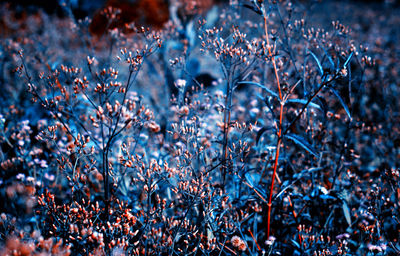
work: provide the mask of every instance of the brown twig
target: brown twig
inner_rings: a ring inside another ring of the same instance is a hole
[[[261,251],[261,249],[256,240],[253,234],[249,228],[248,231],[250,234],[258,249],[258,251]]]

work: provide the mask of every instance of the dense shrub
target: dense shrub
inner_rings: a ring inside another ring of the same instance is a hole
[[[95,14],[93,19],[76,19],[68,4],[61,7],[63,15],[55,16],[41,12],[21,12],[6,4],[1,5],[1,41],[0,50],[2,97],[0,117],[0,195],[1,199],[0,244],[3,255],[270,255],[395,255],[399,253],[399,132],[398,73],[398,14],[383,20],[384,14],[395,10],[363,10],[348,3],[301,3],[286,1],[233,1],[212,6],[212,1],[170,1],[167,15],[152,28],[148,7],[166,9],[157,1],[139,1],[153,4],[137,6],[145,9],[145,17],[127,20],[125,11],[112,4]],[[315,13],[315,9],[342,11],[343,21]],[[131,21],[148,22],[149,28],[126,22]]]

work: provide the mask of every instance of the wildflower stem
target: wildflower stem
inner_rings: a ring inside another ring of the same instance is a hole
[[[223,157],[222,162],[226,162],[228,159],[228,140],[229,128],[231,120],[231,111],[232,97],[233,89],[232,91],[233,85],[232,78],[234,71],[230,72],[227,78],[226,97],[225,101],[224,118],[223,142]],[[225,184],[226,173],[228,168],[229,163],[222,165],[222,180],[224,186]]]
[[[278,136],[275,158],[273,170],[273,174],[271,179],[271,183],[268,203],[267,222],[267,237],[271,236],[270,235],[270,224],[272,205],[272,200],[274,185],[278,164],[279,155],[280,149],[282,142],[282,136],[281,138],[282,133],[283,111],[284,103],[282,95],[280,82],[278,72],[274,55],[272,53],[269,41],[268,27],[267,22],[266,9],[264,15],[264,26],[267,45],[269,57],[271,58],[276,80],[279,93],[280,105],[279,125],[278,130],[277,136]],[[265,3],[263,8],[266,8]]]

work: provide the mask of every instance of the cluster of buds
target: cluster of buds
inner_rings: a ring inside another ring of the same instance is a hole
[[[237,248],[241,251],[245,251],[247,247],[247,246],[244,240],[242,239],[238,236],[233,236],[231,240],[232,245],[236,248]]]
[[[202,36],[198,36],[202,41],[201,46],[204,48],[201,50],[212,50],[217,60],[222,62],[229,61],[230,64],[237,63],[244,63],[248,66],[253,55],[258,55],[262,54],[260,42],[256,40],[250,41],[246,40],[246,34],[240,32],[240,30],[234,26],[232,36],[233,42],[231,43],[226,42],[219,34],[222,32],[222,28],[206,29]]]
[[[100,14],[104,16],[109,20],[116,20],[121,13],[121,9],[117,8],[114,8],[113,6],[109,6],[101,10]]]
[[[7,159],[5,160],[0,163],[0,167],[4,170],[10,169],[15,166],[24,161],[23,160],[21,157],[13,157],[9,159]]]
[[[342,24],[338,21],[332,21],[332,25],[336,31],[338,31],[340,34],[345,35],[346,35],[350,33],[350,31],[349,27]]]
[[[36,214],[45,213],[44,217],[48,216],[48,221],[44,220],[42,224],[50,235],[58,235],[65,238],[64,242],[68,244],[73,242],[85,244],[85,250],[90,249],[99,249],[105,247],[105,235],[111,239],[108,244],[109,248],[119,247],[125,249],[132,245],[129,242],[132,238],[137,236],[139,229],[137,228],[138,220],[125,203],[118,200],[115,201],[115,208],[109,208],[110,220],[104,224],[96,220],[104,210],[99,204],[99,202],[93,202],[83,199],[79,202],[75,201],[70,204],[65,204],[60,206],[55,203],[55,195],[49,192],[38,196],[38,203],[40,207]],[[68,229],[63,228],[68,226]]]
[[[142,65],[145,58],[152,54],[155,50],[156,48],[160,48],[162,44],[162,41],[159,35],[148,33],[150,34],[146,35],[146,31],[143,27],[142,31],[146,36],[146,40],[150,40],[153,42],[152,43],[144,45],[142,50],[136,50],[135,52],[129,51],[125,48],[121,49],[120,52],[120,56],[116,56],[118,60],[124,60],[128,65],[129,63],[130,71],[138,71]]]
[[[90,142],[90,136],[85,136],[78,133],[76,137],[72,139],[71,140],[67,145],[67,151],[73,153],[71,152],[75,152],[79,154],[91,154],[94,150],[95,149],[90,149],[86,151],[84,151],[84,150],[89,142]]]
[[[62,64],[61,63],[61,67],[60,67],[62,72],[67,75],[67,74],[71,76],[75,76],[82,72],[82,69],[80,68],[71,66],[69,67]]]
[[[44,239],[44,237],[34,233],[31,237],[29,237],[21,232],[19,236],[13,236],[8,238],[5,245],[1,250],[3,255],[48,255],[63,256],[67,256],[71,255],[70,245],[63,245],[63,240],[58,240],[58,241],[54,238],[50,238]]]
[[[84,76],[83,79],[77,78],[76,77],[74,81],[74,85],[73,89],[75,94],[78,94],[80,90],[86,90],[88,88],[89,84],[89,82],[86,76]]]

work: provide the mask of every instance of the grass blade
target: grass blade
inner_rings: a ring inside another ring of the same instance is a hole
[[[288,99],[287,102],[294,103],[299,103],[305,105],[306,105],[308,101],[304,99]],[[317,104],[311,102],[307,104],[309,105],[308,106],[322,110],[321,109],[321,107]]]
[[[240,81],[242,82],[238,82],[238,84],[248,84],[257,86],[263,89],[273,96],[277,98],[279,98],[279,96],[274,92],[263,85],[260,84],[255,82],[247,81]]]
[[[341,104],[345,110],[350,119],[352,119],[350,112],[346,104],[340,95],[339,92],[334,89],[335,88],[330,87],[330,89],[333,93],[339,100]]]
[[[322,76],[323,73],[323,69],[321,64],[317,57],[312,51],[308,49],[308,51],[315,60],[318,66],[319,70]]]
[[[344,67],[348,67],[347,66],[353,55],[353,52],[351,52],[351,53],[344,64]]]
[[[345,218],[349,226],[351,226],[351,219],[350,210],[346,202],[345,203],[344,201],[342,206]]]
[[[317,152],[316,151],[305,139],[300,136],[293,134],[286,134],[285,136],[290,139],[297,144],[302,147],[307,151],[316,157],[318,156]]]

